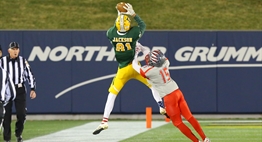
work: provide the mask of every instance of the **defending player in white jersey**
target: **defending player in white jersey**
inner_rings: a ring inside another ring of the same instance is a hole
[[[182,121],[181,115],[189,122],[200,136],[204,142],[210,142],[210,139],[206,137],[200,125],[191,112],[184,97],[177,84],[171,77],[168,69],[170,64],[169,60],[168,60],[160,50],[155,50],[146,54],[145,59],[146,65],[141,67],[137,59],[139,52],[143,50],[143,46],[141,44],[137,44],[137,51],[134,59],[132,63],[133,68],[145,78],[146,78],[149,83],[158,91],[160,96],[163,98],[166,110],[166,112],[169,116],[174,126],[175,126],[187,137],[194,142],[201,142],[186,125]]]

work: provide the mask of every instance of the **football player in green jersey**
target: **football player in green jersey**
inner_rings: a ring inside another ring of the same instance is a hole
[[[113,47],[115,52],[115,57],[119,65],[118,68],[117,73],[113,80],[109,89],[109,93],[105,107],[103,117],[101,124],[97,127],[93,133],[95,135],[108,128],[107,122],[114,105],[115,100],[118,94],[127,82],[131,79],[135,79],[141,82],[150,88],[152,92],[154,98],[158,104],[160,109],[160,113],[164,115],[166,114],[162,100],[159,95],[157,91],[148,83],[146,79],[133,69],[132,64],[135,54],[136,50],[142,50],[145,55],[150,51],[145,49],[140,49],[144,46],[138,43],[138,41],[144,33],[146,26],[143,20],[137,15],[133,9],[131,4],[127,3],[124,7],[128,12],[122,13],[118,12],[118,16],[113,27],[109,28],[107,32],[107,36]],[[131,21],[128,15],[134,18],[138,25],[131,27]]]

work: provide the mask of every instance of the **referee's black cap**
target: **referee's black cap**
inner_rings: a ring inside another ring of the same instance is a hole
[[[9,48],[19,48],[19,44],[16,42],[12,42],[9,44]]]

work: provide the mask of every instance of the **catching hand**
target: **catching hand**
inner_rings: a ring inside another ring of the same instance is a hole
[[[119,17],[120,13],[117,9],[118,15]]]
[[[118,10],[117,9],[118,15],[118,16],[121,15],[121,12]]]
[[[132,5],[128,3],[126,3],[124,7],[125,10],[126,8],[127,12],[123,12],[123,14],[128,14],[126,15],[134,16],[136,14],[134,10],[133,9]]]
[[[116,8],[118,15],[118,16],[122,14],[118,9],[116,5],[115,9]]]

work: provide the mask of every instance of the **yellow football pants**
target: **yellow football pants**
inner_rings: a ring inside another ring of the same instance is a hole
[[[129,65],[125,67],[120,69],[121,68],[118,68],[116,76],[113,78],[112,82],[108,91],[111,93],[115,94],[116,95],[118,94],[127,82],[131,79],[135,79],[141,82],[150,88],[151,88],[151,85],[147,82],[146,78],[142,77],[139,73],[134,70],[131,63]]]

